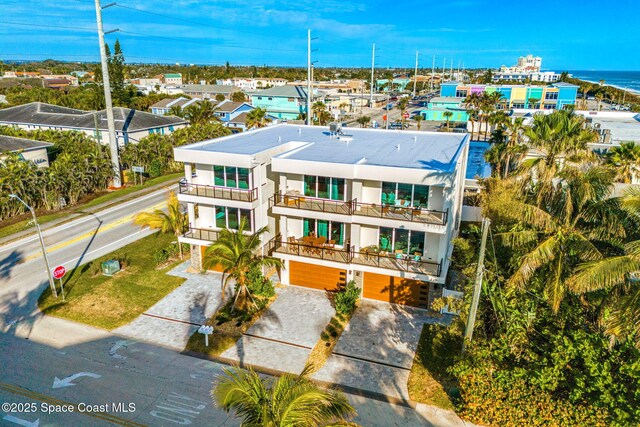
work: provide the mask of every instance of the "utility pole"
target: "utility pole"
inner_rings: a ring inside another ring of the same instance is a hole
[[[453,79],[453,59],[451,59],[450,62],[450,77],[452,81]]]
[[[370,103],[369,108],[373,107],[373,101],[374,81],[374,77],[375,57],[375,42],[372,46],[372,59],[371,76],[370,97]]]
[[[114,173],[113,188],[121,188],[121,173],[118,154],[118,146],[116,137],[114,119],[109,76],[104,37],[100,0],[95,0],[96,15],[98,35],[99,40],[104,92],[110,150],[113,171]],[[115,5],[114,3],[105,6],[105,8]]]
[[[311,114],[311,29],[308,29],[308,59],[307,64],[308,68],[307,89],[307,103],[306,120],[306,124],[309,125],[311,124],[310,116]]]
[[[417,77],[418,63],[418,59],[419,51],[416,51],[416,55],[415,68],[414,74],[413,91],[412,96],[415,97],[416,95],[416,89]]]
[[[436,56],[434,53],[432,63],[432,69],[430,87],[430,92],[433,92],[434,86],[435,68],[435,64]]]
[[[484,270],[484,261],[487,237],[491,221],[487,218],[484,218],[482,225],[482,234],[480,250],[475,280],[474,291],[466,326],[463,344],[463,353],[466,349],[466,345],[471,342],[473,333],[481,290]]]
[[[442,75],[442,82],[443,82],[445,78],[446,62],[446,58],[443,58],[443,62]]]

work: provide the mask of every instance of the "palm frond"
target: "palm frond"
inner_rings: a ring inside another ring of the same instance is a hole
[[[622,256],[612,257],[581,264],[576,269],[574,274],[569,278],[567,283],[569,288],[572,292],[580,294],[597,291],[603,289],[610,289],[616,286],[623,284],[630,273],[640,270],[640,260],[626,255]]]
[[[559,243],[556,239],[556,236],[552,236],[541,243],[532,251],[523,257],[521,264],[517,271],[509,279],[507,284],[522,289],[533,275],[540,267],[549,263],[556,258],[559,248]]]

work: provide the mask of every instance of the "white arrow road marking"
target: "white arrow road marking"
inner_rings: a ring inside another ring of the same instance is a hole
[[[76,385],[72,381],[76,379],[81,377],[86,376],[93,378],[101,378],[101,375],[89,372],[79,372],[81,373],[74,374],[61,380],[57,377],[54,378],[53,386],[52,387],[53,389],[72,386]]]
[[[33,422],[28,421],[11,415],[4,415],[3,420],[16,424],[27,427],[39,427],[39,419]]]
[[[123,340],[119,340],[113,345],[109,351],[109,355],[115,358],[123,360],[127,358],[126,356],[121,355],[117,353],[119,349],[124,348],[128,348],[129,345],[132,345],[136,343],[133,341]]]

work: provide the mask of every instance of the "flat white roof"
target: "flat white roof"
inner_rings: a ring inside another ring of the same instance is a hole
[[[256,155],[288,143],[291,149],[274,157],[275,158],[350,165],[370,165],[453,172],[459,157],[468,141],[468,134],[347,128],[343,128],[343,135],[331,135],[327,127],[284,124],[280,124],[256,130],[223,137],[176,148],[176,150],[201,151],[212,153],[246,155]]]

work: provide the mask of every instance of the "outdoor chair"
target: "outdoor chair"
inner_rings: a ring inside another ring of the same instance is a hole
[[[403,257],[403,251],[400,249],[395,251],[395,255],[396,259],[402,259]]]
[[[336,241],[334,240],[329,240],[329,242],[325,245],[328,247],[333,249],[334,248],[335,248]]]

